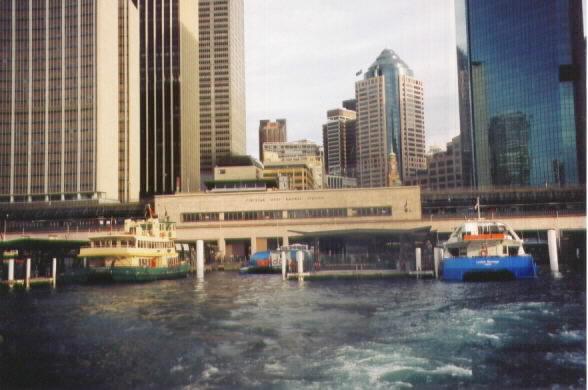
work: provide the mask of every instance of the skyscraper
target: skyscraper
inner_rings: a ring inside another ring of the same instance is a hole
[[[328,174],[349,177],[355,177],[356,163],[356,112],[351,110],[341,109],[334,109],[327,111],[328,122],[323,125],[323,135],[324,157],[325,169]]]
[[[260,120],[259,131],[259,158],[262,162],[264,160],[263,151],[263,147],[264,143],[269,142],[287,142],[287,123],[286,119],[278,119],[274,122],[267,120]]]
[[[418,172],[427,168],[425,148],[424,103],[424,94],[422,82],[406,75],[398,75],[398,92],[400,119],[400,145],[401,157],[400,166],[402,170],[400,172],[400,177],[405,180],[410,177],[414,177]]]
[[[200,190],[199,132],[198,55],[198,8],[192,0],[139,0],[140,18],[141,88],[140,92],[141,110],[141,194],[146,195]]]
[[[201,171],[206,175],[210,175],[218,159],[231,154],[242,155],[246,153],[245,119],[244,25],[244,10],[243,0],[198,0],[200,44],[199,48],[200,70],[200,145]]]
[[[585,182],[586,85],[585,76],[585,44],[582,21],[582,4],[580,0],[532,0],[506,1],[456,0],[457,55],[464,179],[474,179],[478,187],[512,185],[572,185]]]
[[[111,201],[136,199],[138,191],[134,177],[138,156],[131,143],[139,130],[136,112],[137,106],[131,101],[136,95],[137,67],[137,52],[126,49],[135,45],[138,11],[135,3],[126,0],[97,2],[77,0],[49,1],[21,1],[13,0],[0,2],[0,147],[0,201],[15,202],[92,199]],[[121,22],[120,29],[113,25],[113,21]]]
[[[372,89],[370,93],[380,93],[373,88],[379,89],[378,82],[372,84],[361,82],[356,82],[356,93],[358,121],[358,149],[359,181],[360,187],[369,184],[383,187],[387,181],[390,154],[394,154],[398,165],[398,172],[402,181],[406,180],[420,169],[426,168],[423,87],[422,82],[414,78],[412,70],[391,49],[384,49],[366,73],[364,81],[379,77],[384,80],[383,97],[376,99],[365,95],[368,89]],[[372,145],[372,141],[366,138],[364,131],[375,132],[375,124],[365,123],[370,120],[368,103],[372,105],[384,105],[384,120],[377,124],[384,126],[381,130],[383,134],[377,136],[381,141],[383,145]],[[365,180],[361,178],[362,171],[371,177]],[[359,93],[358,88],[364,89],[363,93]],[[378,175],[382,176],[376,180],[374,175]],[[369,159],[362,162],[362,158]]]
[[[387,131],[387,119],[385,81],[385,76],[376,76],[361,80],[355,83],[357,106],[357,168],[358,186],[363,187],[383,187],[387,185],[389,170],[388,162],[390,137]]]

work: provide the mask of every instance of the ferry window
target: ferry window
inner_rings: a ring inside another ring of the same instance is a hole
[[[503,254],[505,254],[505,256],[508,252],[508,248],[507,246],[503,246]]]

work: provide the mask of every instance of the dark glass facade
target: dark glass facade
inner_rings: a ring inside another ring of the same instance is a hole
[[[479,187],[513,185],[511,186],[572,185],[585,182],[585,138],[586,122],[585,41],[583,33],[581,0],[492,0],[456,0],[457,61],[460,105],[460,118],[464,164],[464,180],[471,177]]]
[[[140,16],[140,24],[141,108],[141,195],[174,193],[181,174],[181,145],[180,50],[180,40],[179,7],[178,0],[140,0],[139,4]]]

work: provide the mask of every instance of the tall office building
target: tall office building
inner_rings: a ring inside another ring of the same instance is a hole
[[[262,162],[264,160],[263,151],[263,147],[264,143],[269,142],[287,142],[287,124],[286,119],[278,119],[274,122],[269,120],[260,120],[259,131],[259,158]]]
[[[198,8],[192,0],[138,0],[140,13],[140,73],[141,157],[141,191],[143,195],[196,191],[200,189],[199,127],[198,62]]]
[[[365,81],[382,76],[384,83],[384,98],[379,101],[374,100],[373,104],[383,104],[385,113],[383,145],[373,146],[365,144],[361,147],[363,151],[358,157],[359,163],[365,167],[360,169],[359,183],[363,186],[368,182],[374,185],[386,185],[388,173],[389,159],[390,154],[394,154],[396,158],[401,181],[404,181],[415,174],[417,170],[426,167],[426,160],[424,155],[425,147],[423,88],[422,82],[414,79],[412,70],[391,50],[385,48],[365,74]],[[357,91],[358,82],[356,86],[356,97],[358,109],[358,129],[366,129],[374,126],[363,123],[369,119],[362,115],[368,112],[365,106],[361,109],[359,106],[366,103],[366,98],[359,95]],[[362,169],[371,171],[369,179],[364,180],[360,177]],[[362,156],[366,155],[365,150],[370,150],[370,161],[361,162]],[[379,169],[381,173],[381,178],[374,181],[374,176]],[[378,158],[373,154],[376,149],[380,149]],[[368,84],[360,84],[364,87]]]
[[[113,0],[96,2],[87,0],[35,1],[0,1],[0,146],[0,202],[50,201],[92,199],[103,201],[131,200],[137,198],[137,189],[133,177],[138,155],[130,144],[139,130],[136,120],[136,105],[131,101],[135,95],[137,52],[123,48],[132,46],[137,32],[137,8],[134,2]],[[113,21],[122,22],[119,30]],[[126,60],[123,66],[119,61],[123,56]]]
[[[324,158],[325,169],[328,174],[332,175],[348,177],[355,177],[356,163],[356,112],[345,109],[334,109],[327,111],[328,122],[323,125],[323,136]]]
[[[400,166],[401,168],[400,177],[405,180],[410,177],[414,177],[416,173],[427,168],[425,149],[424,102],[423,82],[406,75],[398,75],[398,92],[400,119],[400,155],[401,159]]]
[[[218,159],[232,154],[241,155],[246,154],[245,107],[244,33],[244,9],[243,0],[198,0],[200,45],[199,49],[200,69],[200,145],[201,171],[206,175],[210,175]]]
[[[478,187],[497,186],[515,186],[572,185],[585,182],[586,82],[585,76],[586,50],[582,21],[582,4],[580,0],[532,0],[508,1],[456,0],[457,55],[464,182],[471,179]]]
[[[390,137],[387,128],[386,91],[384,76],[376,76],[361,80],[355,83],[357,106],[357,174],[359,187],[383,187],[387,186],[389,170],[388,162]]]

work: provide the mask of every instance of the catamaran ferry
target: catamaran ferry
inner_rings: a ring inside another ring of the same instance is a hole
[[[161,220],[150,212],[148,219],[135,221],[130,219],[125,220],[123,233],[115,233],[91,237],[89,247],[81,248],[79,258],[86,258],[87,266],[91,269],[95,269],[99,273],[109,273],[115,282],[138,282],[185,277],[189,269],[189,264],[178,256],[175,247],[175,240],[176,236],[175,223],[166,218]]]
[[[511,227],[499,222],[479,220],[464,223],[453,232],[444,246],[444,258],[441,264],[441,272],[443,280],[456,281],[462,281],[488,279],[528,279],[536,277],[536,265],[532,257],[524,252],[523,242]]]

